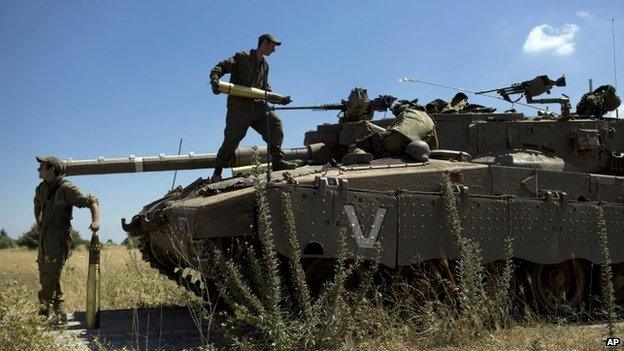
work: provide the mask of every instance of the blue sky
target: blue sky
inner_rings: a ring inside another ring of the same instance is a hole
[[[547,73],[552,79],[566,73],[568,87],[556,89],[553,96],[564,93],[571,97],[573,106],[587,89],[587,78],[593,78],[595,86],[614,83],[611,19],[615,19],[617,69],[624,70],[624,1],[507,1],[503,2],[403,1],[245,1],[14,1],[0,0],[0,159],[5,179],[0,184],[0,226],[15,238],[33,224],[32,199],[38,181],[36,154],[51,154],[73,159],[176,154],[180,137],[184,139],[182,152],[216,152],[222,140],[226,107],[224,95],[214,96],[206,85],[208,73],[214,64],[238,51],[255,47],[258,35],[270,31],[284,42],[269,59],[271,70],[270,83],[277,92],[292,96],[295,104],[313,104],[340,101],[355,85],[367,88],[370,96],[385,94],[427,102],[436,98],[450,100],[455,91],[411,83],[400,83],[397,79],[407,76],[475,90],[499,87]],[[101,238],[121,241],[125,237],[119,218],[131,218],[145,204],[163,195],[170,188],[174,172],[72,177],[72,181],[101,200]],[[302,146],[304,132],[321,123],[337,121],[333,112],[282,112],[286,147]],[[75,210],[73,226],[88,238],[89,210]],[[186,184],[210,174],[211,170],[179,171],[176,184]],[[507,109],[495,100],[470,95],[471,102]],[[260,137],[251,130],[241,145],[262,144]]]

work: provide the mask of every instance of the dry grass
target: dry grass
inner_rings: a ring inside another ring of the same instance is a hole
[[[149,267],[148,263],[141,261],[139,250],[128,250],[122,246],[111,245],[103,247],[101,254],[101,308],[107,310],[140,307],[150,307],[166,305],[184,305],[195,296],[181,288],[176,284]],[[28,292],[28,298],[37,303],[37,293],[39,289],[37,265],[35,261],[37,255],[36,251],[26,250],[20,248],[0,250],[0,286],[5,286],[10,283],[25,287]],[[85,310],[88,258],[88,252],[83,246],[73,252],[65,266],[62,276],[62,282],[67,308],[71,310]]]
[[[413,327],[401,323],[394,312],[372,303],[359,305],[348,313],[363,314],[359,320],[366,319],[370,321],[352,330],[345,330],[345,335],[351,335],[339,349],[346,350],[433,350],[448,351],[471,350],[605,350],[604,339],[607,332],[606,326],[583,326],[562,323],[555,324],[538,321],[518,322],[508,328],[486,332],[477,338],[467,338],[450,343],[442,340],[437,333],[416,333]],[[51,337],[46,326],[35,315],[37,304],[38,276],[35,259],[37,252],[20,249],[0,249],[0,350],[62,350],[67,348]],[[139,259],[139,253],[119,246],[108,246],[102,250],[102,308],[106,310],[151,306],[172,305],[185,306],[196,298],[161,275]],[[83,247],[73,253],[63,273],[68,308],[72,310],[84,310],[87,257],[87,252]],[[615,324],[615,337],[624,337],[624,324]]]
[[[562,325],[536,322],[524,325],[518,325],[511,328],[497,331],[488,334],[477,340],[459,340],[459,346],[449,347],[431,347],[426,344],[414,342],[407,342],[401,339],[382,342],[376,342],[363,346],[345,345],[344,350],[424,350],[447,351],[502,351],[530,351],[573,350],[577,351],[622,350],[622,348],[605,348],[605,340],[607,327],[605,325],[593,326]],[[615,335],[621,338],[624,334],[624,325],[620,324],[615,327]]]
[[[51,328],[36,313],[38,306],[37,292],[39,288],[37,266],[36,262],[37,252],[20,248],[0,249],[0,350],[67,350],[69,345],[60,344],[50,333]],[[185,306],[197,300],[195,296],[160,274],[140,259],[140,253],[136,250],[127,250],[124,246],[103,246],[101,257],[101,309],[106,310],[166,306],[172,305]],[[88,252],[83,246],[74,251],[65,266],[62,276],[64,296],[68,311],[84,311],[86,298],[86,286],[88,262]]]

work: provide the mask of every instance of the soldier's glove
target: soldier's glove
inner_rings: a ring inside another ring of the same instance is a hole
[[[212,88],[212,92],[216,95],[220,94],[219,86],[219,82],[218,79],[211,79],[210,82]]]
[[[291,96],[283,96],[278,102],[277,100],[277,104],[283,105],[287,105],[291,103],[292,101],[290,97]]]

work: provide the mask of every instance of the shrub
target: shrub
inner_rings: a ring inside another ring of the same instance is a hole
[[[19,246],[25,247],[29,249],[37,249],[38,245],[38,234],[37,225],[33,224],[29,230],[25,232],[16,240],[16,244]]]
[[[9,351],[13,350],[17,351],[26,350],[60,350],[67,349],[67,346],[56,344],[53,334],[50,331],[50,327],[44,323],[43,319],[36,314],[37,305],[32,302],[29,298],[29,290],[15,283],[13,283],[9,286],[5,286],[0,292],[0,349]]]
[[[89,243],[90,245],[90,240],[84,239],[81,237],[79,232],[73,229],[71,231],[71,248],[72,250],[81,245],[84,245],[88,247]]]
[[[19,246],[25,247],[29,249],[37,249],[38,245],[38,235],[37,225],[33,224],[29,230],[25,232],[16,240],[16,244]],[[78,231],[72,229],[71,234],[70,249],[72,250],[81,245],[88,246],[90,240],[83,239]]]
[[[3,249],[12,247],[16,246],[15,242],[16,241],[9,237],[5,230],[6,229],[1,229],[0,232],[0,249]]]

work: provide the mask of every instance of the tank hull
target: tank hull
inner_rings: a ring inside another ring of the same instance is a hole
[[[563,284],[572,285],[573,295],[584,296],[594,289],[588,282],[578,287],[577,279],[588,277],[602,262],[597,227],[598,209],[602,208],[606,221],[611,257],[616,273],[624,261],[624,238],[618,233],[624,221],[624,178],[616,176],[433,160],[427,163],[411,163],[399,158],[374,160],[372,165],[328,168],[308,166],[292,171],[286,180],[268,184],[266,194],[270,204],[277,251],[287,256],[287,237],[280,198],[283,193],[289,194],[293,204],[298,238],[308,263],[336,258],[338,231],[347,228],[347,246],[350,255],[373,259],[375,242],[381,245],[381,264],[392,270],[456,258],[458,249],[449,229],[440,188],[443,174],[451,175],[464,234],[480,244],[484,264],[493,264],[503,259],[506,239],[512,238],[514,258],[519,262],[517,276],[534,279],[572,269],[574,274]],[[149,226],[136,225],[129,234],[149,239],[148,261],[169,275],[198,267],[205,267],[204,275],[209,275],[211,258],[208,246],[240,245],[244,242],[254,243],[257,232],[254,195],[251,180],[240,178],[220,183],[195,184],[193,189],[184,189],[179,198],[172,197],[159,206],[147,208],[137,217]],[[195,260],[179,259],[180,252],[188,252]],[[550,295],[545,282],[537,291]],[[580,298],[569,303],[579,304],[584,301]],[[617,272],[615,279],[624,279]]]

